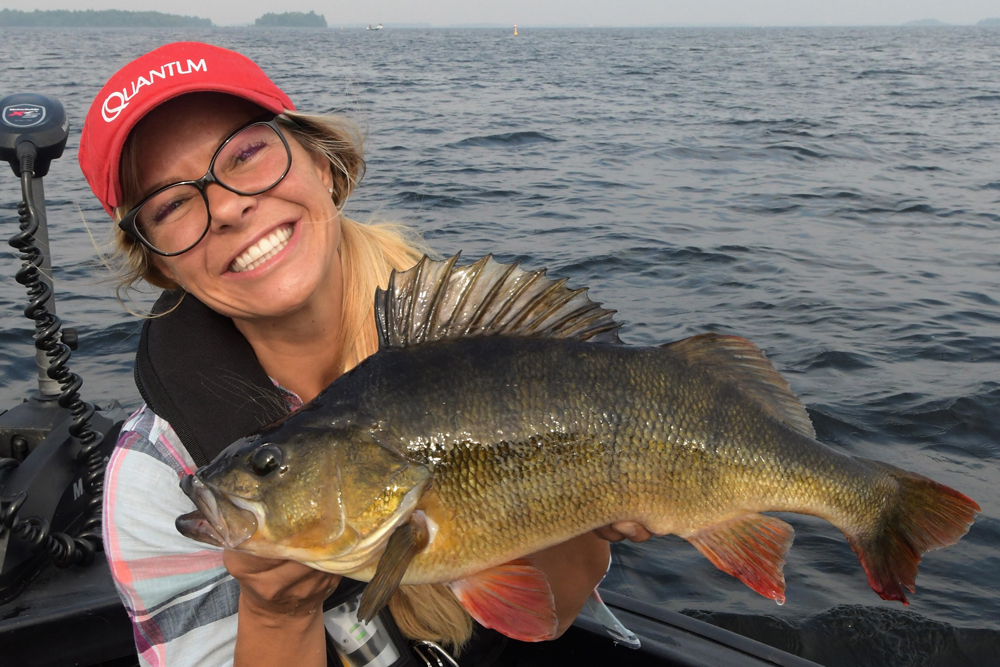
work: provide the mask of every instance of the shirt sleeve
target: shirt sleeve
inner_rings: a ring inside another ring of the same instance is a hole
[[[180,478],[193,472],[196,466],[170,425],[144,406],[126,422],[107,467],[103,509],[103,527],[105,550],[114,582],[131,619],[140,663],[151,667],[222,666],[232,664],[236,638],[239,585],[224,568],[221,548],[196,542],[181,535],[174,526],[175,518],[197,508],[178,487]]]

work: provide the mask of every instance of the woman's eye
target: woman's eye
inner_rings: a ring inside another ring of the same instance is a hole
[[[256,141],[240,147],[232,154],[232,162],[233,166],[238,166],[251,160],[261,152],[267,148],[267,143],[263,141]]]
[[[173,200],[158,209],[153,221],[159,223],[166,219],[174,212],[180,208],[183,204],[181,201]]]
[[[141,217],[144,224],[152,224],[157,225],[169,222],[183,214],[183,212],[191,198],[191,195],[185,194],[178,194],[167,199],[148,203],[144,208]]]

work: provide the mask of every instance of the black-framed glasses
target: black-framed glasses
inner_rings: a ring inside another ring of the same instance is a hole
[[[269,121],[253,122],[239,129],[225,139],[216,151],[204,176],[196,180],[181,181],[159,188],[126,213],[118,224],[120,228],[130,234],[151,251],[162,256],[176,256],[188,251],[200,242],[210,228],[211,216],[206,188],[208,184],[214,183],[236,194],[247,196],[260,194],[276,186],[287,174],[291,166],[291,150],[275,118]]]

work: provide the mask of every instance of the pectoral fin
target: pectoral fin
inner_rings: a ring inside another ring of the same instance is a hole
[[[388,602],[398,587],[410,562],[419,553],[428,545],[429,536],[425,522],[414,516],[410,521],[398,527],[389,538],[385,550],[380,558],[374,575],[362,594],[358,615],[363,622],[370,622],[374,617]]]
[[[783,604],[785,584],[782,569],[785,562],[785,556],[794,536],[794,530],[789,524],[776,518],[754,513],[705,528],[685,538],[692,544],[719,569],[739,579],[756,592]]]
[[[475,620],[485,627],[494,629],[516,640],[535,642],[554,638],[558,625],[553,596],[545,574],[531,565],[528,559],[518,559],[461,580],[450,582],[449,587],[463,606]]]

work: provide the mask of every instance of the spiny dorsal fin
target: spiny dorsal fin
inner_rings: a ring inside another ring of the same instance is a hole
[[[737,383],[767,408],[774,416],[802,434],[815,439],[815,432],[811,421],[803,405],[792,391],[790,385],[775,369],[762,350],[748,340],[740,337],[707,333],[664,345],[662,346],[692,362],[710,366],[714,371]]]
[[[615,311],[601,308],[599,303],[591,301],[583,288],[572,290],[565,287],[566,280],[553,280],[545,277],[545,270],[530,272],[519,268],[517,264],[501,264],[488,255],[470,265],[457,267],[458,254],[446,260],[436,262],[426,256],[412,268],[404,272],[392,272],[387,290],[379,289],[376,294],[375,309],[380,348],[410,346],[439,340],[496,335],[567,339],[596,342],[621,343],[616,332],[620,326],[612,317]]]

